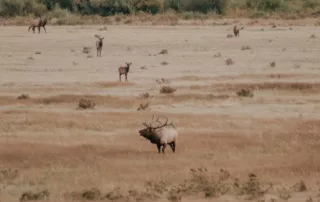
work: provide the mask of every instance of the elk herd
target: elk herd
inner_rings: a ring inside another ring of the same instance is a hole
[[[163,123],[159,120],[159,116],[155,121],[153,115],[151,123],[147,124],[146,122],[142,122],[145,128],[139,131],[140,136],[141,136],[148,140],[153,144],[156,144],[159,153],[164,153],[168,144],[175,154],[178,135],[178,132],[172,122],[168,124],[168,118],[165,119],[167,120]],[[37,27],[39,34],[41,26],[47,34],[45,27],[49,18],[41,18],[36,20],[31,21],[28,31],[32,28],[34,34]],[[125,81],[128,81],[127,77],[129,72],[130,66],[132,62],[124,64],[126,65],[118,67],[119,79],[121,82],[121,76],[124,75],[125,77]],[[94,35],[97,39],[96,43],[97,57],[101,57],[101,53],[103,48],[103,43],[104,37],[100,37],[99,35]],[[235,37],[239,37],[240,30],[244,29],[243,27],[239,28],[234,25],[233,30]],[[153,124],[158,124],[154,127]]]

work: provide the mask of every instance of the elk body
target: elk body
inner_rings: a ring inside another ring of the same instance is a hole
[[[158,149],[158,153],[161,153],[161,146],[162,148],[162,153],[164,154],[166,146],[169,145],[174,153],[175,153],[177,140],[178,138],[178,133],[172,123],[168,124],[168,119],[165,120],[167,121],[163,124],[160,123],[159,118],[155,121],[161,124],[153,128],[151,125],[144,122],[143,123],[146,128],[139,131],[140,135],[148,140],[153,144],[156,144]]]
[[[125,76],[125,81],[129,81],[127,80],[127,76],[129,72],[130,66],[132,63],[126,63],[126,66],[120,66],[118,69],[119,75],[119,79],[121,82],[121,75],[124,74]]]
[[[47,34],[46,29],[45,27],[47,23],[47,18],[43,18],[42,20],[41,18],[36,20],[31,21],[31,25],[29,26],[28,33],[32,27],[33,33],[35,33],[35,29],[37,26],[38,30],[38,33],[40,33],[40,29],[42,26],[45,31]]]
[[[103,41],[104,37],[101,37],[97,35],[94,36],[99,39],[96,41],[97,56],[97,57],[100,56],[101,58],[101,54],[103,46]]]
[[[235,25],[233,29],[233,30],[235,37],[239,37],[240,30],[244,29],[244,27],[239,28]]]

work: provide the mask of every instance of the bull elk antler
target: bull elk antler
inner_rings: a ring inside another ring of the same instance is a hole
[[[157,129],[167,126],[173,126],[175,129],[175,125],[174,127],[173,123],[172,121],[169,125],[168,123],[168,119],[166,116],[166,120],[164,124],[163,124],[159,121],[159,117],[156,117],[158,118],[154,121],[153,121],[154,119],[154,114],[153,114],[151,123],[149,124],[148,124],[145,122],[143,122],[143,125],[147,126],[146,127],[155,130],[153,129]],[[152,127],[152,123],[154,123],[154,122],[158,122],[159,124],[158,126],[154,127]]]

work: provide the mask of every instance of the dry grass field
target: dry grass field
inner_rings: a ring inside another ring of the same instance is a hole
[[[223,201],[319,201],[320,142],[320,27],[304,26],[245,26],[238,38],[227,38],[234,26],[108,26],[107,30],[99,31],[100,26],[49,26],[46,33],[34,34],[25,27],[6,26],[0,29],[0,202],[37,200],[60,201],[180,201],[184,202]],[[138,131],[143,128],[142,121],[150,120],[153,114],[166,117],[173,121],[179,132],[176,154],[168,147],[164,155],[158,154],[156,146],[139,136]],[[127,82],[119,82],[118,67],[126,62],[132,62]],[[96,56],[94,34],[99,34],[105,38],[101,59]],[[93,108],[79,110],[78,105],[80,99],[86,99],[96,103]],[[159,93],[162,86],[169,86],[177,90],[171,93]],[[144,110],[136,110],[147,102],[150,108]],[[88,54],[82,52],[84,47],[92,48]]]

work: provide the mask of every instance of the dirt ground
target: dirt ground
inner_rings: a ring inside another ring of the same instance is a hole
[[[47,33],[34,34],[25,27],[0,26],[0,201],[39,200],[44,196],[49,196],[49,201],[75,201],[85,199],[100,200],[100,195],[107,193],[101,200],[133,201],[246,201],[319,201],[320,193],[317,179],[320,173],[320,80],[320,27],[298,26],[257,26],[241,29],[239,38],[227,38],[227,34],[232,34],[232,26],[110,26],[104,31],[98,31],[99,26],[47,26]],[[176,154],[167,147],[165,155],[158,154],[156,146],[139,136],[138,131],[143,128],[142,121],[151,120],[152,114],[169,117],[179,132]],[[227,181],[214,179],[226,173],[232,187],[236,177],[242,182],[239,193],[234,189],[224,192],[218,187]],[[132,61],[127,82],[119,82],[118,67]],[[104,36],[104,45],[101,58],[96,57],[94,34]],[[92,109],[78,110],[78,103],[81,98],[92,100],[97,105]],[[159,94],[161,86],[171,86],[177,90],[170,94]],[[250,172],[258,176],[253,180],[256,184],[249,190],[247,180]],[[185,180],[198,187],[177,191],[177,187],[181,187]],[[236,94],[243,89],[252,91],[253,96],[243,97]],[[149,103],[150,109],[138,111],[139,104]],[[20,94],[28,94],[30,99],[16,99]],[[84,46],[93,48],[88,54],[83,53]],[[207,172],[201,170],[194,174],[192,169],[205,168]],[[140,95],[147,92],[151,95],[148,99]],[[228,59],[233,60],[234,64],[226,65]],[[167,54],[160,54],[161,50],[167,50]],[[84,192],[92,188],[97,191]]]

